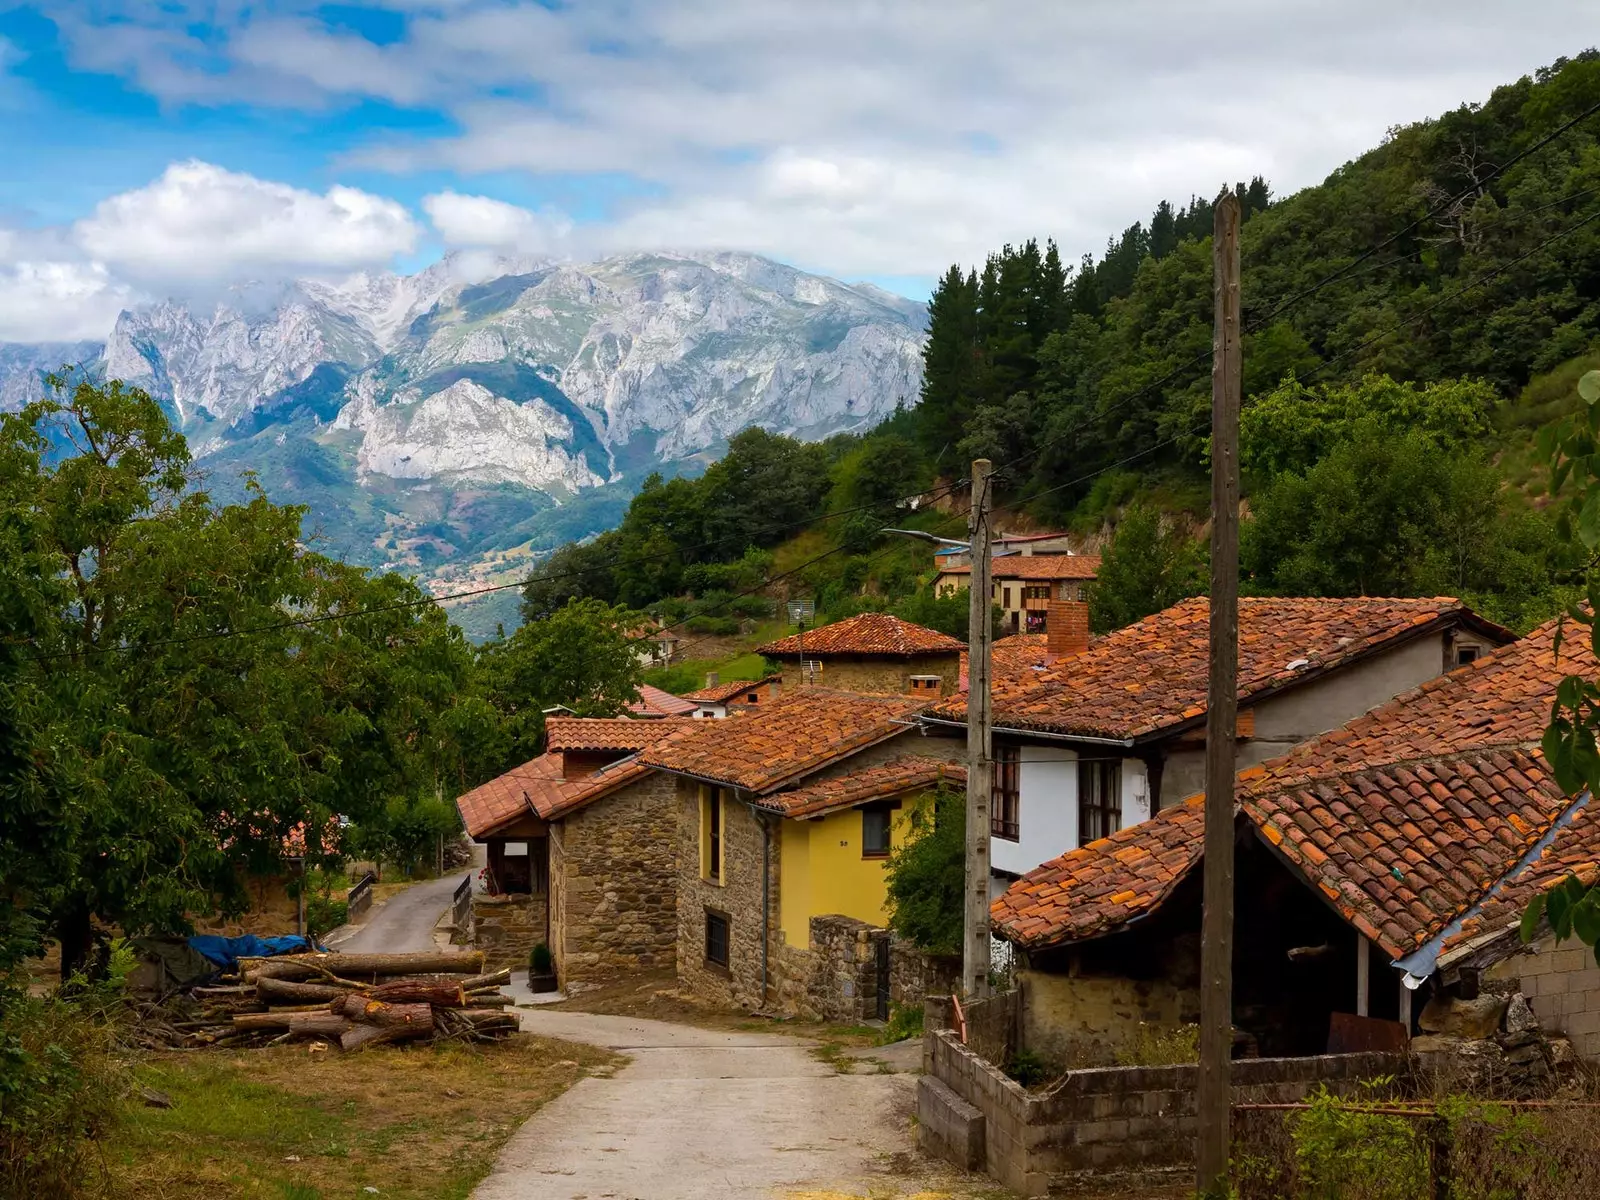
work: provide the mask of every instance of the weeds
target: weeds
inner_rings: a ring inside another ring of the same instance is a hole
[[[922,1005],[898,1005],[893,1008],[879,1039],[880,1044],[886,1045],[921,1035],[924,1029],[924,1010]]]
[[[1168,1025],[1140,1022],[1132,1039],[1114,1052],[1114,1063],[1119,1066],[1156,1066],[1189,1064],[1198,1062],[1199,1024]]]

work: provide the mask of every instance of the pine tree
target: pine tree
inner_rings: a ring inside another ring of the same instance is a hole
[[[979,287],[976,274],[963,271],[959,264],[952,266],[941,279],[929,302],[929,323],[919,415],[919,428],[928,457],[949,462],[949,452],[961,438],[976,397],[978,358],[977,300]]]
[[[1179,241],[1174,210],[1170,202],[1163,199],[1158,205],[1152,217],[1149,235],[1149,250],[1151,255],[1159,260],[1175,249]]]

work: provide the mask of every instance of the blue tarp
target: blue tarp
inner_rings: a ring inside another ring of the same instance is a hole
[[[235,971],[239,957],[270,957],[311,951],[319,948],[311,938],[298,935],[277,936],[264,938],[253,935],[226,937],[214,935],[195,935],[187,939],[189,946],[224,971]]]

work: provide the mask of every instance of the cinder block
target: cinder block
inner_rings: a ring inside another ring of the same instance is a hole
[[[983,1113],[962,1099],[942,1081],[924,1074],[918,1078],[917,1105],[919,1136],[925,1151],[948,1160],[968,1171],[981,1169],[985,1163],[985,1119]]]

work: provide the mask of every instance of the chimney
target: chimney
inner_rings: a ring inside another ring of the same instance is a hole
[[[706,673],[706,678],[705,687],[709,689],[718,685],[719,681],[719,673],[715,671]]]
[[[1089,605],[1084,601],[1050,601],[1047,610],[1046,650],[1051,658],[1071,657],[1080,654],[1087,648],[1089,639]]]
[[[772,680],[769,685],[769,699],[774,700],[778,699],[780,695],[782,686],[781,678],[777,678]]]

